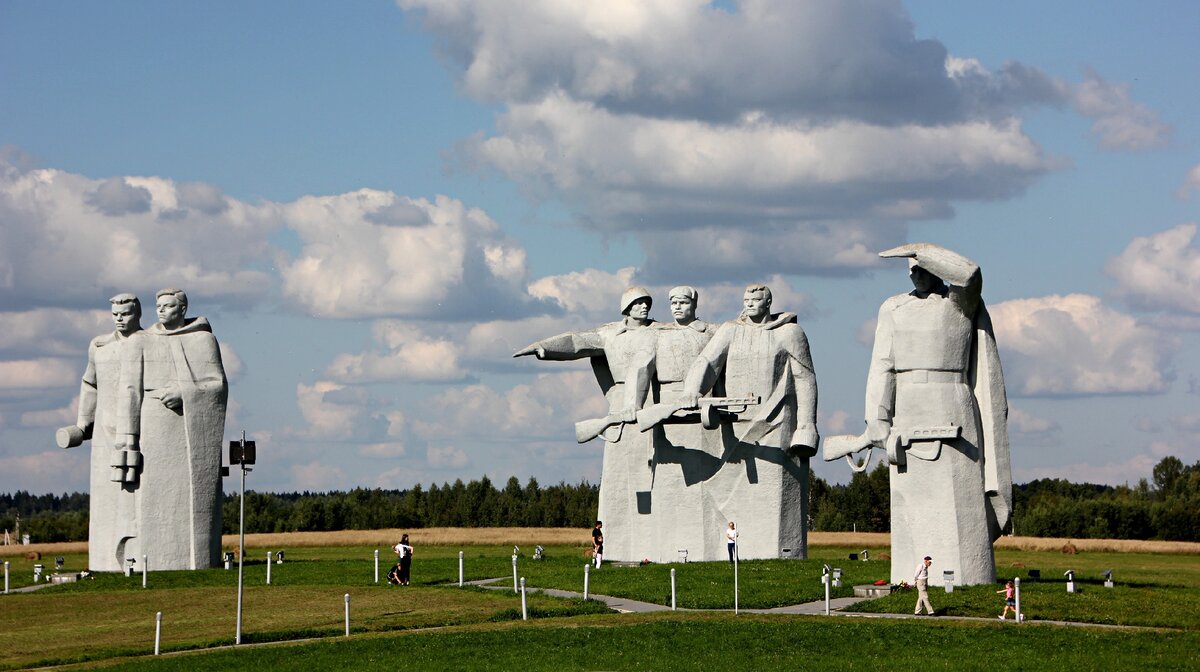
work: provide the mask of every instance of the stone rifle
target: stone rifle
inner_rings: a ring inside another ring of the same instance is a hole
[[[936,459],[941,447],[941,441],[958,438],[963,428],[951,423],[946,425],[906,429],[902,432],[894,429],[890,432],[882,447],[886,450],[889,464],[903,464],[905,460],[904,452],[912,452],[915,457],[928,460]],[[832,461],[844,456],[854,472],[864,471],[870,458],[870,449],[876,447],[865,432],[860,435],[841,435],[829,437],[824,440],[822,449],[824,461]],[[855,463],[850,455],[863,450],[869,451],[861,463]],[[908,448],[913,441],[920,441],[923,445],[918,448]]]
[[[761,396],[753,395],[732,397],[702,397],[698,399],[701,422],[706,429],[715,429],[718,423],[718,409],[723,408],[743,407],[743,409],[761,403]],[[680,400],[675,402],[664,402],[647,406],[636,412],[636,420],[639,430],[643,432],[648,431],[681,411],[689,410]]]

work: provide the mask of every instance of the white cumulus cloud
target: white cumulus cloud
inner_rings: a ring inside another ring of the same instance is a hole
[[[1116,257],[1109,261],[1105,268],[1106,273],[1115,279],[1119,285],[1113,292],[1132,307],[1143,310],[1164,310],[1200,315],[1200,246],[1196,245],[1197,224],[1189,223],[1176,226],[1150,236],[1137,237]]]

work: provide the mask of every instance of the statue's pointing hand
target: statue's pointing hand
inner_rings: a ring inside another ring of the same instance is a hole
[[[534,355],[540,360],[545,358],[546,352],[544,347],[540,347],[535,344],[526,347],[514,353],[513,358],[530,355]]]

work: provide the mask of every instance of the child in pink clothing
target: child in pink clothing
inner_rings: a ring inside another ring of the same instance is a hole
[[[997,617],[1003,621],[1011,608],[1014,614],[1016,614],[1015,593],[1014,583],[1012,581],[1008,581],[1004,589],[996,591],[997,594],[1002,593],[1005,595],[1005,606],[1001,615]]]

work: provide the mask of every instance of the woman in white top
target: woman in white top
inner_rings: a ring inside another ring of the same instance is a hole
[[[725,532],[727,539],[727,545],[729,560],[732,564],[734,562],[735,556],[736,545],[738,534],[735,523],[731,521],[728,525],[728,527]]]

